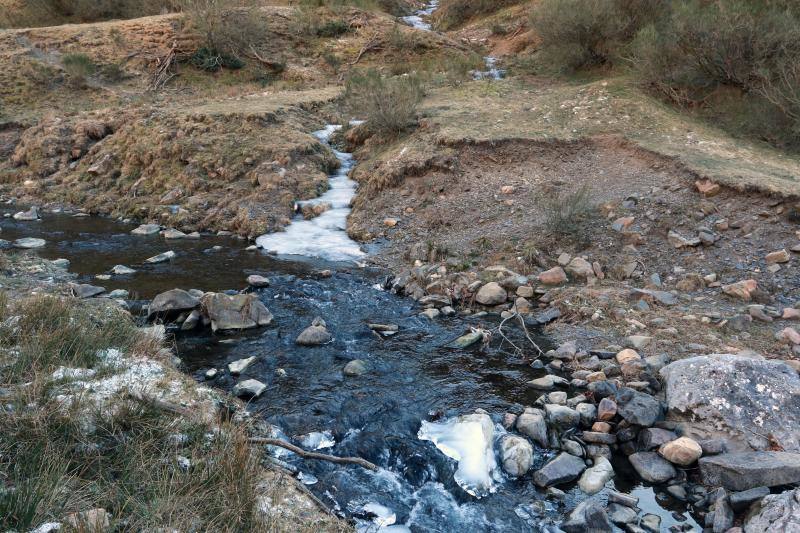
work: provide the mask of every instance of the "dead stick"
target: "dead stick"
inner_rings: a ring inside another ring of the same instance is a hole
[[[378,467],[374,464],[361,458],[355,457],[341,457],[314,452],[306,451],[299,447],[279,439],[259,437],[252,437],[247,440],[254,444],[261,444],[277,446],[287,449],[306,459],[313,459],[326,461],[343,464],[356,464],[372,471],[377,471]]]

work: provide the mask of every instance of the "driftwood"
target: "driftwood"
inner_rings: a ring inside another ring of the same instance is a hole
[[[361,59],[365,53],[371,50],[379,48],[379,38],[378,40],[379,33],[375,32],[365,44],[361,49],[356,57],[353,61],[349,63],[351,66],[357,64]]]
[[[359,457],[341,457],[303,450],[304,449],[279,439],[259,437],[252,437],[247,440],[254,444],[260,444],[277,446],[291,451],[305,459],[313,459],[326,461],[341,464],[355,464],[373,471],[377,471],[378,467],[374,464]]]

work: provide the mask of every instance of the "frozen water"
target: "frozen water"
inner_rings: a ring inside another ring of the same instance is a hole
[[[267,251],[281,255],[297,255],[321,258],[334,261],[349,261],[365,256],[358,243],[349,238],[346,232],[347,218],[350,212],[350,205],[357,186],[356,182],[348,178],[348,173],[355,163],[351,154],[332,149],[341,165],[334,174],[329,177],[329,190],[317,198],[302,202],[301,205],[316,205],[322,203],[330,204],[331,208],[314,218],[307,221],[298,216],[284,231],[262,235],[256,239],[256,244]],[[330,137],[342,127],[338,125],[329,125],[324,129],[313,133],[322,142],[329,143]]]
[[[458,462],[458,467],[454,475],[455,481],[468,493],[479,498],[497,490],[494,482],[501,479],[493,447],[494,435],[494,427],[490,417],[482,412],[459,416],[441,423],[423,422],[418,434],[419,439],[432,441],[442,453]]]

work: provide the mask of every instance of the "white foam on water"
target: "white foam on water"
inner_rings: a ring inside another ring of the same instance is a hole
[[[494,426],[489,416],[480,412],[456,417],[441,423],[436,423],[423,421],[418,434],[418,439],[432,441],[442,453],[458,462],[458,467],[454,475],[455,481],[468,493],[479,498],[496,491],[496,481],[502,480],[502,475],[499,471],[494,451]]]
[[[329,204],[331,208],[314,218],[309,220],[298,218],[291,222],[284,231],[262,235],[256,239],[256,244],[261,248],[271,253],[282,255],[296,255],[320,258],[335,261],[352,261],[365,255],[358,244],[347,235],[346,230],[351,201],[356,191],[357,183],[349,178],[348,174],[355,163],[352,154],[332,149],[340,164],[336,172],[329,177],[329,189],[320,197],[298,203],[305,205]],[[328,143],[332,134],[342,128],[338,125],[329,125],[324,129],[313,133],[321,142]]]
[[[428,31],[431,31],[431,24],[427,22],[423,17],[429,17],[439,6],[439,0],[431,0],[426,6],[426,7],[415,12],[413,15],[401,17],[401,20],[407,24],[417,29]]]
[[[487,70],[483,71],[473,71],[473,79],[478,80],[488,79],[497,80],[503,79],[505,75],[505,70],[496,68],[497,58],[490,56],[484,58]]]

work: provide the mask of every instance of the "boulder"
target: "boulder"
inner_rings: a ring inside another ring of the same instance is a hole
[[[729,453],[706,457],[702,457],[698,462],[704,483],[711,486],[720,486],[729,490],[742,491],[761,486],[771,487],[796,483],[800,483],[800,454],[796,453],[768,451]]]
[[[744,533],[769,533],[776,532],[795,533],[800,531],[800,487],[780,494],[766,496],[761,500],[746,519],[744,525]]]
[[[680,360],[663,368],[660,372],[665,384],[668,419],[682,422],[703,432],[716,431],[723,435],[707,435],[733,438],[744,449],[768,449],[773,443],[788,451],[800,451],[800,375],[783,362],[755,357],[747,357],[728,354],[713,354]],[[773,442],[762,436],[769,435]]]
[[[90,284],[72,284],[71,287],[72,294],[76,297],[81,299],[90,298],[101,294],[105,292],[105,290],[103,287],[88,285]]]
[[[268,325],[273,321],[273,316],[260,300],[253,294],[238,294],[232,296],[220,293],[208,293],[200,300],[207,315],[211,321],[212,331],[225,330],[246,329]]]
[[[586,468],[586,466],[583,460],[568,453],[563,452],[546,464],[539,470],[534,473],[533,479],[536,485],[542,488],[565,483],[573,481],[579,477]]]
[[[266,390],[267,386],[263,383],[254,379],[248,379],[236,384],[233,388],[233,394],[241,398],[257,398]]]
[[[13,246],[17,248],[24,249],[32,249],[44,247],[46,245],[46,241],[44,239],[36,238],[21,238],[14,241]]]
[[[182,289],[173,289],[157,295],[150,304],[148,313],[150,317],[160,314],[165,314],[177,312],[193,310],[200,305],[200,300]]]
[[[628,457],[631,464],[639,475],[646,481],[653,483],[663,483],[671,479],[678,474],[672,464],[654,452],[637,452]]]
[[[687,437],[681,437],[661,445],[658,453],[663,457],[672,463],[682,466],[689,466],[700,458],[702,454],[702,447],[694,440]]]
[[[533,446],[525,438],[513,435],[507,435],[501,440],[500,447],[500,454],[503,468],[507,474],[513,477],[520,477],[527,473],[531,466],[533,461]]]
[[[586,493],[590,495],[594,494],[602,490],[607,482],[614,476],[614,471],[610,462],[604,457],[596,457],[594,466],[584,471],[578,482],[579,487]]]
[[[495,282],[491,282],[482,286],[478,292],[475,298],[478,303],[489,306],[498,305],[506,302],[507,296],[505,289]]]

